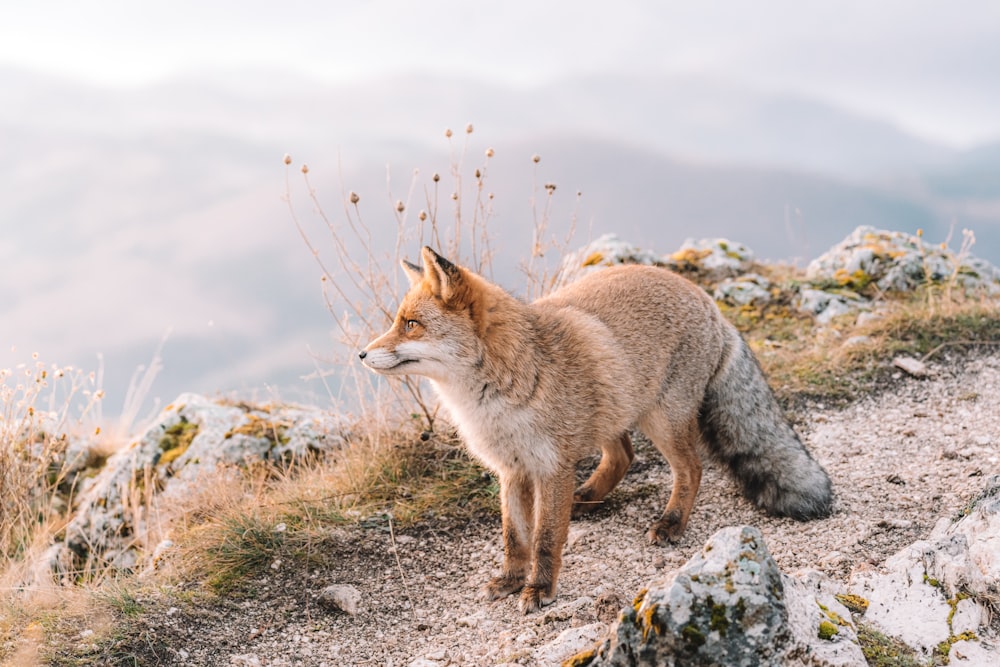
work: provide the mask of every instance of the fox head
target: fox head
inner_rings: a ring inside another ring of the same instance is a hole
[[[482,302],[487,283],[474,273],[447,260],[428,246],[422,250],[423,268],[404,260],[401,264],[410,281],[410,288],[403,299],[390,329],[366,346],[358,355],[366,367],[378,373],[388,375],[414,374],[444,381],[464,364],[474,365],[483,359],[479,335],[485,313],[476,305]]]

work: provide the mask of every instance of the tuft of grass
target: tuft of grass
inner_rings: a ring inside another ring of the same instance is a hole
[[[83,424],[103,397],[103,392],[98,388],[95,374],[86,375],[78,369],[44,364],[35,353],[32,364],[22,364],[13,369],[0,369],[0,574],[26,559],[33,545],[45,536],[68,503],[74,486],[69,474],[70,465],[66,458],[71,437],[92,437]]]
[[[895,372],[890,363],[894,357],[904,354],[927,360],[947,349],[971,349],[995,346],[1000,342],[1000,306],[986,302],[965,302],[948,309],[930,308],[918,296],[884,303],[883,316],[860,326],[855,323],[856,317],[846,317],[819,328],[810,318],[786,317],[769,318],[766,313],[752,315],[753,321],[748,324],[745,320],[750,316],[724,309],[728,317],[741,329],[760,360],[779,398],[787,403],[808,398],[822,399],[841,404],[848,403],[875,390]],[[842,342],[852,337],[864,337],[864,342],[846,347]]]
[[[333,528],[348,525],[377,530],[388,530],[390,521],[399,528],[415,527],[425,520],[445,518],[470,521],[498,512],[498,483],[467,455],[454,436],[445,436],[405,428],[400,431],[366,435],[353,441],[334,459],[296,462],[282,471],[261,469],[257,474],[243,475],[241,492],[220,500],[202,499],[196,504],[202,508],[197,515],[189,515],[189,527],[177,540],[185,545],[179,574],[202,580],[213,593],[237,591],[244,583],[266,572],[275,562],[307,562]],[[207,493],[217,485],[206,485]]]
[[[889,637],[867,624],[858,624],[858,640],[869,667],[927,667],[932,663],[928,660],[923,659],[911,648],[899,641]]]
[[[260,574],[282,554],[284,543],[284,533],[278,526],[252,514],[234,514],[223,518],[205,528],[212,530],[214,534],[209,542],[204,546],[203,558],[211,564],[206,573],[206,583],[214,592],[223,593],[230,591],[242,581]]]

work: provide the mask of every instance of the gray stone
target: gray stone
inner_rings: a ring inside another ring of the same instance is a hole
[[[608,627],[603,623],[598,622],[576,627],[571,627],[564,630],[553,640],[532,650],[532,656],[537,665],[556,665],[591,646],[602,638],[608,632]]]
[[[655,253],[641,249],[620,239],[614,234],[605,234],[583,247],[566,255],[563,259],[555,283],[556,287],[571,283],[587,274],[605,267],[624,264],[663,265],[663,261]]]
[[[109,458],[100,473],[76,500],[73,514],[65,529],[63,539],[45,552],[35,568],[36,577],[45,571],[72,572],[85,565],[106,566],[121,570],[135,570],[146,559],[155,558],[155,548],[161,543],[163,529],[171,517],[169,508],[196,493],[199,484],[225,466],[241,466],[254,461],[271,461],[280,464],[314,453],[340,448],[346,426],[330,413],[319,409],[286,405],[254,406],[216,401],[194,394],[184,394],[163,410],[154,423],[138,438]]]
[[[785,665],[842,666],[865,664],[846,610],[829,597],[824,605],[813,587],[783,575],[769,554],[760,531],[748,526],[723,528],[708,541],[701,553],[667,577],[652,582],[632,607],[624,609],[610,637],[599,646],[591,665],[603,667],[676,666],[682,665],[773,666]],[[834,628],[821,638],[821,627]]]
[[[990,617],[991,606],[998,597],[1000,583],[1000,476],[992,476],[984,490],[957,520],[944,519],[938,522],[928,539],[915,542],[886,560],[884,572],[864,572],[854,575],[849,582],[850,592],[868,600],[869,606],[864,619],[884,633],[900,640],[929,656],[943,641],[953,642],[952,650],[971,655],[989,655],[991,662],[965,664],[1000,664],[1000,649],[993,640],[980,640],[973,646],[961,640],[963,633],[974,632],[980,639],[989,635],[985,624]]]
[[[708,271],[734,274],[744,274],[752,268],[754,260],[754,252],[744,244],[721,238],[707,238],[698,240],[692,239],[685,240],[680,249],[665,258],[666,266],[679,270],[698,269]]]
[[[768,303],[773,299],[769,289],[771,285],[767,279],[755,273],[748,273],[737,277],[724,279],[717,286],[713,295],[715,300],[737,306],[754,305],[760,306]]]
[[[921,285],[929,283],[952,286],[970,292],[1000,293],[1000,269],[969,253],[974,238],[970,232],[963,232],[963,248],[956,252],[940,244],[927,243],[920,237],[901,232],[881,230],[866,225],[857,228],[841,242],[809,264],[806,276],[813,281],[833,281],[847,287],[859,288],[874,282],[881,291],[910,291]]]
[[[892,365],[902,370],[913,377],[922,378],[928,376],[928,369],[926,365],[919,360],[906,356],[898,356],[893,359]]]
[[[794,306],[801,312],[813,315],[819,323],[824,324],[839,316],[849,314],[860,309],[866,309],[870,307],[870,302],[856,294],[846,290],[839,290],[834,292],[809,288],[802,288],[794,300]]]
[[[362,594],[353,586],[344,584],[336,584],[325,587],[318,595],[318,602],[328,609],[336,611],[341,611],[350,615],[357,615]]]

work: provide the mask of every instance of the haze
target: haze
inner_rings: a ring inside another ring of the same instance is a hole
[[[391,197],[406,191],[413,171],[448,173],[450,156],[442,131],[474,123],[468,164],[478,163],[486,146],[496,149],[490,168],[499,277],[512,281],[530,240],[530,197],[540,181],[558,184],[552,220],[565,223],[576,210],[582,237],[609,232],[663,253],[674,249],[687,237],[726,236],[745,242],[764,258],[804,261],[862,224],[926,233],[931,240],[944,240],[952,224],[977,231],[975,253],[1000,263],[1000,5],[990,2],[729,2],[505,3],[113,2],[23,3],[0,18],[0,368],[16,364],[35,352],[48,361],[94,368],[103,355],[107,413],[119,409],[133,369],[148,361],[168,330],[163,369],[152,394],[166,403],[182,391],[270,393],[294,399],[322,389],[299,378],[317,368],[351,362],[331,342],[332,319],[321,298],[317,269],[296,233],[283,202],[286,152],[309,164],[314,185],[331,213],[340,214],[343,189],[361,192],[367,220],[377,238],[396,239]]]

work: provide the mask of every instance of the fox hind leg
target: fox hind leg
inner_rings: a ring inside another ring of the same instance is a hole
[[[679,540],[686,528],[700,484],[702,471],[701,459],[698,452],[698,444],[701,436],[697,421],[693,418],[680,425],[672,424],[663,410],[659,410],[645,416],[640,422],[640,428],[664,455],[670,465],[673,478],[673,486],[669,501],[661,517],[648,531],[648,540],[655,545]]]
[[[595,510],[600,507],[603,500],[615,487],[622,480],[634,458],[634,452],[628,432],[623,432],[619,439],[610,441],[602,446],[602,456],[597,468],[588,479],[573,495],[573,516],[578,517]]]

